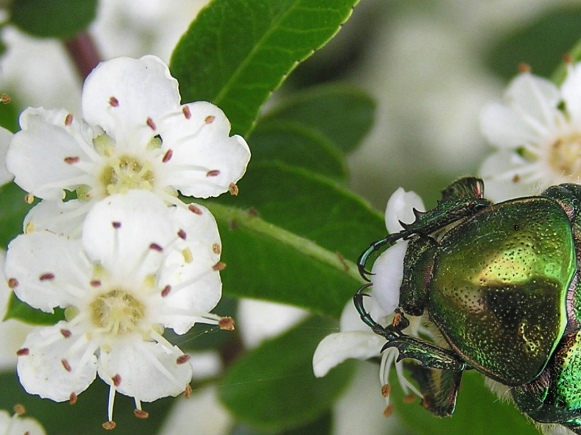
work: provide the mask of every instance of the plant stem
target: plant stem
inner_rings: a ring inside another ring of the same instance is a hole
[[[75,64],[78,72],[83,80],[84,81],[91,72],[98,64],[101,60],[99,54],[92,38],[87,32],[81,32],[71,39],[64,41],[65,46],[71,58]]]

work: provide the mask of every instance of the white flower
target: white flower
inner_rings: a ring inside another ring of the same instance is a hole
[[[495,200],[501,200],[524,195],[538,194],[548,186],[563,183],[581,183],[581,63],[574,65],[569,64],[565,80],[559,88],[549,80],[535,76],[526,70],[511,82],[505,94],[503,103],[497,102],[485,107],[481,116],[481,128],[488,141],[498,150],[482,164],[480,172],[485,181],[488,197]]]
[[[219,316],[208,313],[222,296],[219,272],[223,265],[219,260],[221,246],[216,224],[210,212],[199,206],[193,212],[181,207],[167,207],[150,192],[136,190],[123,195],[112,195],[96,204],[86,218],[81,239],[71,239],[45,231],[21,235],[9,244],[5,270],[10,285],[21,300],[36,308],[51,313],[54,307],[64,307],[66,319],[53,326],[36,328],[27,338],[19,351],[18,372],[21,382],[27,391],[55,401],[73,400],[94,381],[96,374],[111,387],[107,426],[114,426],[112,414],[115,391],[135,398],[137,416],[144,416],[140,401],[149,402],[165,396],[175,396],[185,390],[192,376],[192,368],[188,356],[162,336],[164,326],[172,329],[179,334],[185,333],[197,322],[223,325]]]
[[[7,166],[15,176],[15,182],[30,194],[52,203],[41,203],[25,221],[28,231],[43,229],[71,233],[79,229],[83,219],[94,203],[110,195],[136,189],[152,191],[169,204],[181,204],[176,194],[205,198],[226,192],[237,193],[236,183],[244,173],[250,156],[249,148],[241,136],[229,136],[230,124],[223,112],[211,103],[198,102],[181,105],[177,81],[172,78],[166,65],[158,57],[146,56],[140,59],[118,58],[100,64],[87,78],[82,91],[82,119],[62,110],[49,110],[42,108],[27,108],[20,117],[21,131],[15,134],[7,154]],[[68,191],[77,198],[63,203]]]
[[[404,377],[403,362],[396,362],[398,351],[394,348],[389,348],[382,353],[381,350],[386,342],[385,338],[374,333],[361,319],[350,301],[343,311],[340,322],[341,332],[332,334],[324,338],[318,346],[313,357],[313,368],[316,377],[325,376],[330,369],[349,358],[364,360],[381,356],[379,376],[383,394],[387,403],[385,414],[388,415],[392,412],[389,403],[389,374],[391,366],[395,365],[398,380],[405,394],[412,393],[422,397],[417,388]],[[385,326],[393,321],[393,311],[399,306],[399,297],[403,274],[403,261],[408,242],[401,240],[381,254],[374,264],[372,271],[372,290],[364,300],[366,309],[375,321]],[[389,199],[386,210],[386,225],[389,233],[398,233],[402,228],[398,221],[409,223],[414,222],[413,208],[424,210],[423,204],[418,195],[413,192],[406,192],[400,188]],[[422,326],[420,317],[406,316],[411,323],[404,333],[414,336],[421,334],[430,336],[430,332]]]
[[[187,399],[180,397],[172,407],[157,434],[162,435],[190,434],[194,433],[198,435],[224,435],[231,434],[236,423],[231,415],[218,398],[217,388],[213,385],[209,385],[198,389]],[[193,429],[193,422],[195,422],[195,432]]]
[[[0,348],[2,351],[0,354],[0,371],[14,370],[17,362],[17,358],[16,353],[21,346],[28,333],[32,330],[32,326],[21,322],[15,319],[11,318],[5,320],[0,323]],[[4,318],[7,310],[12,291],[8,286],[4,273],[3,266],[5,262],[6,252],[0,248],[0,265],[3,265],[0,269],[0,309],[1,317]],[[0,429],[0,434],[4,433]]]
[[[4,185],[10,181],[14,178],[12,174],[7,171],[6,164],[6,156],[9,144],[13,136],[11,132],[4,128],[0,126],[0,186]]]
[[[25,411],[22,405],[15,405],[15,412],[12,416],[5,410],[0,410],[0,434],[7,435],[45,435],[46,433],[41,424],[33,418],[27,417],[22,417]]]

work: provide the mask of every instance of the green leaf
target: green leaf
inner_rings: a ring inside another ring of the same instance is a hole
[[[384,236],[386,231],[382,216],[357,197],[324,177],[315,175],[305,170],[272,162],[253,165],[240,183],[240,195],[236,197],[225,197],[202,203],[212,211],[218,222],[224,248],[223,259],[229,267],[222,273],[225,294],[235,297],[249,297],[286,303],[306,308],[316,312],[338,317],[344,306],[362,284],[355,262],[359,255],[371,242]]]
[[[6,249],[8,242],[22,232],[22,223],[25,216],[32,206],[23,201],[26,193],[13,183],[9,183],[0,187],[0,247]]]
[[[316,347],[322,338],[336,328],[336,323],[318,318],[311,318],[279,337],[267,342],[239,359],[228,371],[218,390],[220,399],[239,420],[265,430],[288,430],[315,420],[325,414],[348,383],[355,367],[349,362],[339,365],[326,376],[318,379],[313,376],[312,359]]]
[[[581,7],[567,7],[543,15],[536,21],[525,27],[516,30],[497,43],[489,55],[489,64],[494,71],[506,78],[511,78],[516,74],[518,63],[525,62],[531,66],[534,73],[541,76],[549,77],[556,67],[562,60],[562,56],[576,43],[581,33]]]
[[[199,15],[175,48],[170,63],[173,76],[178,79],[183,101],[203,100],[212,102],[224,110],[231,122],[233,132],[244,135],[249,132],[262,104],[296,66],[333,37],[351,14],[352,8],[359,0],[213,0]]]
[[[275,432],[279,435],[315,435],[332,434],[332,413],[330,412],[324,414],[315,421],[299,427],[288,430]],[[243,424],[237,424],[229,433],[229,435],[273,435],[273,431],[263,430],[259,430],[253,427]]]
[[[54,314],[44,312],[40,310],[31,307],[16,297],[14,293],[11,293],[5,315],[3,320],[14,319],[33,325],[53,325],[59,321],[64,319],[64,310],[56,307]]]
[[[13,101],[7,104],[0,102],[0,126],[5,128],[13,133],[19,129],[18,122],[18,112],[16,106]],[[2,94],[2,89],[0,89],[0,94]]]
[[[246,297],[290,304],[338,318],[342,310],[362,283],[355,266],[336,253],[326,250],[309,240],[298,236],[263,220],[247,211],[214,203],[208,203],[207,205],[217,220],[224,249],[222,259],[228,266],[221,274],[225,294],[234,297]]]
[[[27,393],[20,384],[15,370],[11,371],[0,373],[0,384],[2,388],[0,396],[0,409],[7,410],[10,414],[15,404],[22,404],[26,410],[25,417],[31,417],[39,421],[44,427],[47,434],[71,435],[75,434],[92,435],[102,435],[106,433],[101,424],[107,420],[107,400],[109,393],[109,387],[98,377],[88,389],[79,395],[77,403],[72,407],[68,401],[59,403],[33,395]],[[151,435],[158,434],[163,421],[162,416],[166,415],[170,407],[178,398],[163,398],[151,403],[144,403],[142,408],[151,414],[149,419],[137,419],[134,414],[135,404],[134,399],[117,393],[115,401],[114,419],[117,425],[113,434],[118,435]]]
[[[3,40],[1,38],[0,40],[0,56],[3,56],[6,52],[7,51],[7,47]],[[0,25],[0,29],[1,31],[1,27]]]
[[[68,38],[73,36],[88,27],[95,17],[98,4],[98,0],[16,0],[11,3],[11,22],[24,31],[38,37],[45,37]]]
[[[263,124],[274,120],[285,121],[291,120],[309,126],[322,134],[329,139],[340,149],[344,152],[353,151],[371,129],[374,120],[375,102],[368,94],[351,86],[340,84],[330,84],[308,89],[301,92],[295,93],[259,120],[257,130]]]
[[[373,209],[359,197],[326,178],[295,167],[291,167],[275,162],[262,162],[251,166],[245,175],[238,183],[240,194],[235,197],[221,196],[217,201],[234,207],[250,209],[262,219],[297,235],[313,241],[327,250],[340,253],[347,260],[356,261],[360,253],[373,241],[387,235],[383,215]]]
[[[404,404],[401,389],[396,387],[392,389],[394,410],[398,417],[417,434],[427,435],[456,434],[487,435],[491,434],[500,435],[538,435],[538,431],[532,423],[521,413],[517,410],[514,404],[507,400],[501,400],[484,385],[484,377],[477,373],[468,371],[463,374],[461,386],[458,394],[456,411],[452,417],[442,418],[435,417],[416,403],[410,404]],[[395,375],[392,380],[397,383]]]
[[[324,175],[341,180],[345,180],[347,176],[347,169],[342,155],[338,148],[316,129],[295,122],[272,121],[268,122],[260,122],[249,140],[252,151],[252,160],[254,164],[263,161],[276,161],[303,167]]]

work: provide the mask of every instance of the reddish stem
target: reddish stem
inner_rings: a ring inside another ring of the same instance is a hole
[[[87,32],[81,32],[71,39],[64,41],[65,46],[71,58],[75,64],[80,75],[83,81],[100,62],[100,57],[93,40]]]

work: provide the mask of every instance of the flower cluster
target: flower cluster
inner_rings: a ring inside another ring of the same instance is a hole
[[[10,415],[7,410],[0,410],[0,433],[7,435],[18,435],[22,434],[29,435],[45,435],[46,432],[40,423],[36,419],[22,416],[26,413],[26,409],[21,404],[16,404],[14,407],[14,414]]]
[[[140,403],[188,392],[192,371],[188,356],[162,336],[166,327],[178,334],[184,334],[196,323],[207,323],[231,330],[233,320],[210,313],[221,297],[221,243],[215,219],[205,206],[183,203],[178,194],[203,198],[238,192],[236,184],[245,171],[251,153],[241,136],[229,136],[230,124],[222,111],[208,102],[181,104],[177,81],[172,78],[166,65],[153,55],[139,59],[119,58],[101,63],[85,81],[82,98],[82,118],[62,110],[28,108],[20,117],[21,130],[13,136],[6,158],[7,169],[14,174],[16,183],[28,192],[26,200],[42,199],[25,217],[24,232],[10,243],[4,268],[9,284],[19,299],[33,307],[51,313],[58,307],[64,309],[64,319],[52,326],[35,328],[28,336],[18,352],[18,375],[27,392],[54,400],[76,402],[77,396],[89,386],[97,375],[110,386],[108,420],[103,427],[114,428],[113,408],[116,391],[134,398],[137,417],[148,417]]]
[[[389,376],[391,366],[395,365],[398,381],[405,394],[422,396],[418,389],[405,377],[402,362],[397,360],[398,351],[393,347],[381,352],[386,340],[375,333],[362,321],[350,300],[343,311],[340,323],[341,332],[332,334],[324,338],[318,346],[313,357],[313,369],[317,377],[325,376],[329,370],[345,360],[351,358],[364,360],[375,357],[381,357],[379,376],[382,394],[386,400],[385,416],[390,416],[392,409],[389,400],[390,389]],[[403,263],[408,241],[401,240],[380,255],[373,265],[371,278],[372,288],[366,301],[366,307],[373,318],[384,326],[392,322],[395,310],[399,304],[400,288],[403,276]],[[413,209],[424,210],[423,204],[419,196],[413,192],[406,192],[400,188],[391,197],[388,202],[385,216],[388,233],[398,233],[402,228],[400,221],[409,222],[414,220]],[[407,335],[416,336],[422,335],[431,337],[430,331],[423,326],[420,318],[409,316],[410,324],[405,331]]]
[[[569,62],[567,66],[567,76],[559,87],[549,80],[533,75],[528,67],[522,66],[521,74],[512,81],[505,93],[504,101],[492,103],[483,110],[481,117],[481,127],[484,135],[497,150],[483,164],[480,171],[486,185],[488,198],[499,200],[539,193],[549,186],[567,182],[581,184],[581,63],[573,64]]]

